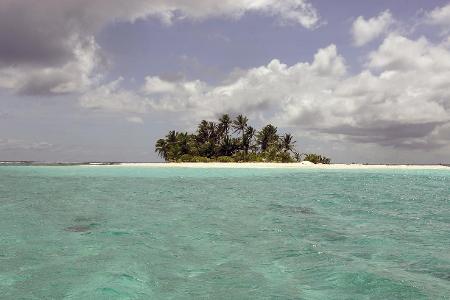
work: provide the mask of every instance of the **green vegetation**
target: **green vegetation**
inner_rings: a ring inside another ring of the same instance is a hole
[[[233,121],[228,114],[224,114],[217,122],[202,120],[198,126],[195,134],[183,132],[170,131],[165,137],[156,141],[155,150],[164,160],[171,162],[294,162],[301,161],[304,155],[305,159],[314,163],[319,163],[330,164],[330,158],[315,154],[301,154],[295,150],[295,141],[292,135],[288,133],[280,135],[276,127],[270,124],[265,126],[258,131],[248,124],[248,118],[242,115],[238,115]]]
[[[315,164],[321,163],[322,164],[330,164],[331,160],[331,159],[324,156],[312,153],[310,154],[305,154],[304,160],[307,161],[309,161]]]

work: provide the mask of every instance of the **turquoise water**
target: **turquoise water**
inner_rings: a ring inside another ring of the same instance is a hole
[[[0,299],[448,299],[450,291],[450,171],[367,170],[217,169],[176,169],[125,167],[37,167],[20,166],[16,167],[0,167]]]

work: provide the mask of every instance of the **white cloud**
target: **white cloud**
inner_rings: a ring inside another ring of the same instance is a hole
[[[273,16],[283,22],[298,24],[306,28],[313,28],[318,25],[320,18],[315,8],[306,0],[286,0],[282,1],[274,0],[245,0],[241,1],[229,0],[222,1],[208,0],[192,0],[188,1],[174,0],[164,1],[154,1],[153,5],[146,8],[153,10],[153,13],[159,16],[168,23],[184,18],[197,19],[203,19],[213,17],[227,17],[238,18],[247,13],[255,12]]]
[[[447,30],[450,29],[450,4],[448,4],[442,7],[438,7],[431,11],[431,12],[427,13],[427,22],[433,24],[437,25],[441,25],[447,27]]]
[[[388,29],[394,22],[392,15],[388,9],[377,16],[367,20],[360,16],[353,22],[351,31],[353,39],[354,46],[362,46],[366,44],[385,33]]]
[[[180,81],[172,82],[164,80],[158,77],[153,77],[149,76],[145,78],[145,83],[141,90],[153,108],[159,110],[177,111],[181,107],[187,108],[197,106],[197,99],[202,97],[206,92],[207,84],[198,80],[192,81]]]
[[[177,87],[175,83],[166,81],[161,79],[158,77],[153,77],[149,76],[145,78],[145,84],[142,89],[145,93],[151,94],[166,93],[172,93],[176,91]]]
[[[149,77],[139,93],[121,90],[114,82],[104,97],[85,96],[91,101],[89,107],[103,108],[115,111],[123,109],[128,113],[133,106],[135,112],[156,110],[178,112],[194,121],[203,118],[212,118],[223,112],[243,113],[285,126],[291,126],[300,131],[308,131],[358,142],[368,142],[386,146],[416,148],[430,148],[444,145],[443,135],[448,133],[450,113],[450,49],[443,44],[434,44],[424,38],[414,40],[395,34],[390,34],[379,47],[369,55],[365,70],[355,75],[348,75],[344,59],[333,45],[319,50],[311,63],[302,62],[289,66],[275,59],[265,66],[249,69],[237,77],[215,87],[199,81],[166,81],[158,77]]]
[[[448,47],[441,45],[432,45],[426,38],[422,37],[417,40],[411,40],[397,34],[390,34],[383,42],[380,47],[369,55],[370,59],[368,63],[369,67],[374,69],[400,71],[408,71],[408,70],[425,72],[428,71],[440,73],[450,70],[450,53]],[[421,74],[417,74],[418,79]]]

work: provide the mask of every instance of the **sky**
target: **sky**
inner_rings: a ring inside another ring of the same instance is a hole
[[[201,119],[213,120],[224,113],[245,114],[256,128],[268,123],[276,124],[280,132],[293,132],[299,152],[315,152],[331,157],[333,162],[388,163],[450,163],[450,1],[432,0],[339,0],[221,0],[0,0],[0,161],[21,160],[56,162],[115,161],[160,161],[154,150],[155,141],[170,130],[193,131]]]

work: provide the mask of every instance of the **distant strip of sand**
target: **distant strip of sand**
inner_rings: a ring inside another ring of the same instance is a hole
[[[391,165],[379,164],[375,165],[363,164],[331,164],[327,165],[323,164],[313,164],[309,162],[291,163],[222,163],[213,162],[209,163],[122,163],[113,165],[113,166],[136,167],[146,167],[189,168],[284,168],[297,169],[295,168],[310,169],[419,169],[417,170],[423,169],[450,170],[450,166],[438,165]]]

